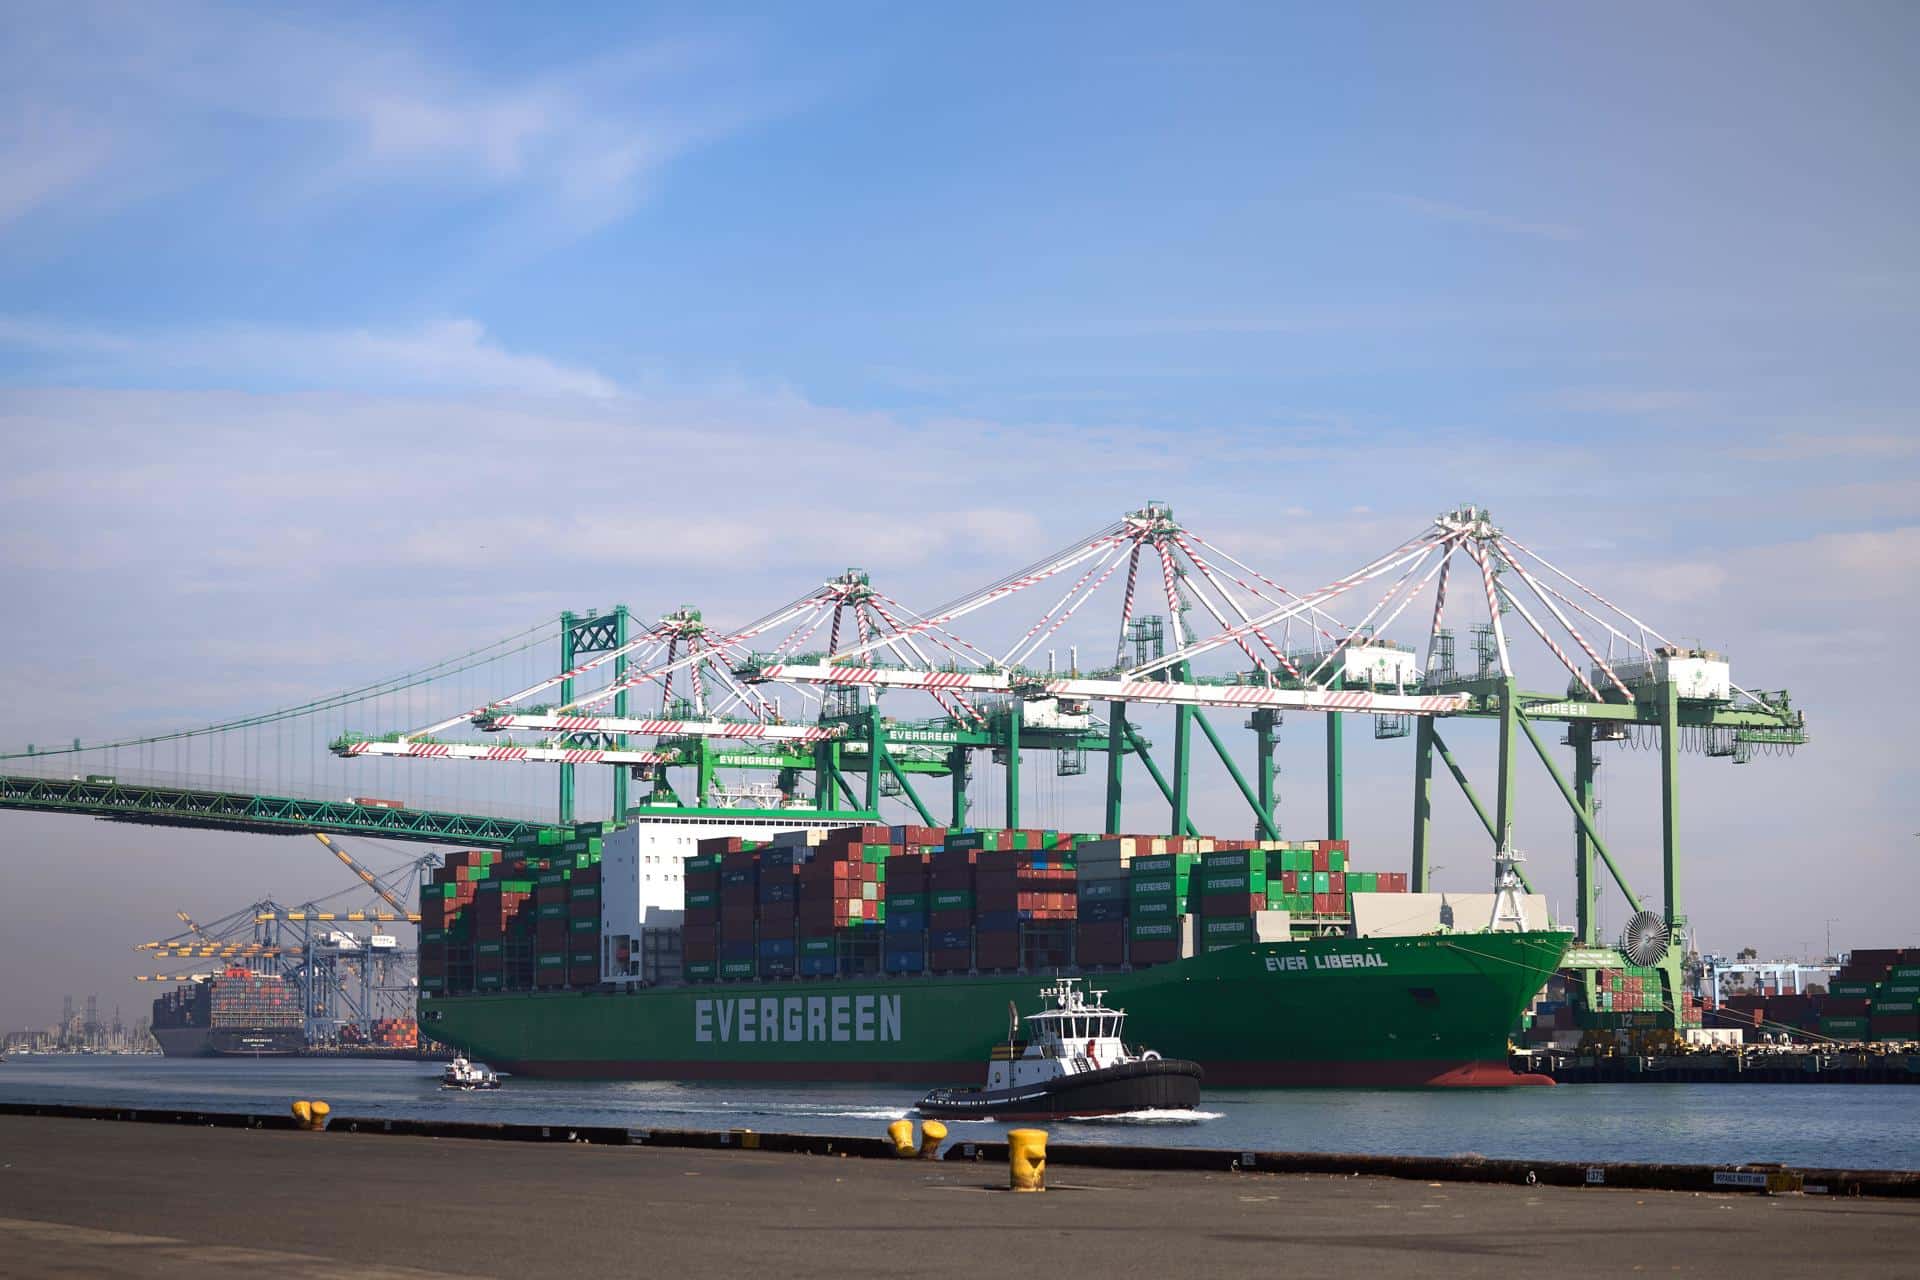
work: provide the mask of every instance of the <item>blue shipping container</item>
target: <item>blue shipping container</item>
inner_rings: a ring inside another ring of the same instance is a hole
[[[884,923],[885,931],[891,933],[924,931],[927,926],[927,914],[923,911],[905,911],[901,912],[889,912],[888,918]]]
[[[1002,910],[1004,911],[983,912],[976,914],[975,927],[981,931],[996,932],[1005,932],[1017,930],[1022,914],[1016,910]]]
[[[822,955],[803,955],[799,961],[799,972],[804,976],[834,976],[837,972],[837,957],[830,954]]]
[[[790,959],[796,954],[796,944],[794,938],[770,938],[760,940],[758,954],[763,958]]]
[[[972,944],[972,931],[965,929],[932,930],[929,936],[929,943],[932,948],[945,950],[970,948]]]
[[[888,951],[884,957],[883,967],[886,972],[922,972],[925,967],[925,957],[921,951]]]

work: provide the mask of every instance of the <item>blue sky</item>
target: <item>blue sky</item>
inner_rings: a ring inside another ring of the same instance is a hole
[[[0,640],[7,743],[198,719],[395,670],[566,608],[621,599],[647,611],[698,597],[715,616],[746,617],[842,562],[875,566],[931,602],[1157,496],[1267,569],[1316,582],[1371,556],[1456,501],[1476,500],[1681,632],[1729,648],[1757,684],[1793,686],[1821,729],[1788,794],[1706,783],[1701,833],[1735,832],[1696,872],[1724,927],[1794,950],[1805,908],[1769,889],[1809,842],[1831,847],[1832,903],[1862,943],[1914,940],[1908,914],[1855,892],[1864,883],[1913,891],[1909,692],[1883,678],[1908,666],[1920,545],[1913,60],[1920,23],[1910,6],[1398,6],[974,7],[967,22],[900,6],[569,7],[562,19],[510,5],[291,8],[15,5],[0,58],[0,437],[8,447],[0,586],[33,622]],[[155,847],[217,897],[212,847],[163,833]],[[0,844],[73,839],[87,828],[9,817]]]

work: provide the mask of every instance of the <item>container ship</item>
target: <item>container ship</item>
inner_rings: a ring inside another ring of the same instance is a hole
[[[151,1031],[167,1057],[239,1056],[283,1056],[303,1053],[306,1043],[300,1005],[295,987],[276,974],[264,974],[233,966],[218,975],[188,983],[153,1001]]]
[[[1493,895],[1410,894],[1403,874],[1358,871],[1343,840],[1285,842],[878,825],[800,826],[806,815],[769,813],[753,821],[637,818],[610,833],[590,823],[505,850],[455,852],[421,886],[420,1013],[424,1034],[518,1074],[546,1077],[971,1083],[1012,1007],[1031,1001],[1035,975],[1086,974],[1128,1011],[1143,1045],[1200,1063],[1214,1086],[1478,1086],[1547,1082],[1511,1071],[1507,1034],[1563,958],[1572,936],[1556,929],[1488,932]],[[1529,919],[1545,920],[1545,902],[1530,898]]]

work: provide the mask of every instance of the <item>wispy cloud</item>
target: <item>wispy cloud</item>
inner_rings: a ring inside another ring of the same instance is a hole
[[[1568,224],[1530,220],[1509,215],[1416,196],[1400,194],[1390,197],[1394,202],[1416,214],[1436,220],[1480,227],[1501,232],[1556,241],[1572,241],[1580,238],[1581,230]]]
[[[189,332],[127,333],[68,326],[35,319],[0,315],[0,348],[30,351],[42,358],[36,380],[47,382],[95,380],[198,381],[224,387],[260,379],[279,387],[329,387],[377,390],[506,391],[539,396],[609,397],[618,391],[615,381],[593,370],[503,348],[472,319],[458,318],[402,330],[297,331],[253,327]]]
[[[78,184],[102,166],[112,150],[106,131],[83,123],[67,113],[26,102],[0,105],[0,227],[55,199]]]
[[[413,184],[445,200],[487,191],[546,217],[555,233],[578,233],[622,216],[644,198],[657,172],[693,145],[733,132],[777,108],[748,73],[746,51],[715,39],[617,43],[603,53],[502,76],[462,65],[453,36],[395,20],[379,26],[304,22],[256,9],[190,5],[106,10],[81,3],[19,16],[0,67],[0,225],[83,199],[98,206],[135,202],[168,187],[204,183],[295,206],[397,183]],[[255,151],[248,163],[235,165],[236,147]]]

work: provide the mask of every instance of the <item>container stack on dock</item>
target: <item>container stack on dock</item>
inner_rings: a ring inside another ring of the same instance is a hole
[[[599,868],[602,824],[592,822],[573,829],[549,828],[503,852],[476,850],[451,852],[421,886],[419,968],[421,991],[434,995],[595,985],[602,975]]]
[[[1587,1024],[1596,1027],[1649,1027],[1658,1025],[1668,1011],[1659,970],[1653,967],[1630,965],[1620,969],[1600,970],[1597,975],[1596,1007],[1588,1012],[1598,1016]],[[1678,1024],[1683,1028],[1703,1026],[1703,1007],[1693,992],[1682,992]]]
[[[1847,1040],[1904,1041],[1920,1039],[1920,949],[1861,949],[1853,951],[1830,985],[1821,1010],[1820,1031],[1824,1037]]]
[[[1577,1049],[1591,1037],[1613,1040],[1622,1034],[1671,1027],[1659,970],[1648,966],[1627,966],[1619,968],[1591,970],[1562,970],[1551,979],[1522,1020],[1518,1041],[1534,1048]],[[1706,1010],[1698,996],[1689,991],[1681,993],[1677,1025],[1680,1031],[1703,1027]],[[1586,992],[1587,973],[1592,973],[1594,992],[1590,999]]]
[[[1765,1035],[1784,1035],[1810,1042],[1899,1042],[1920,1040],[1920,949],[1856,949],[1828,983],[1824,991],[1794,992],[1761,990],[1730,995],[1723,1006],[1710,1010],[1712,1026],[1739,1027],[1751,1041]]]

